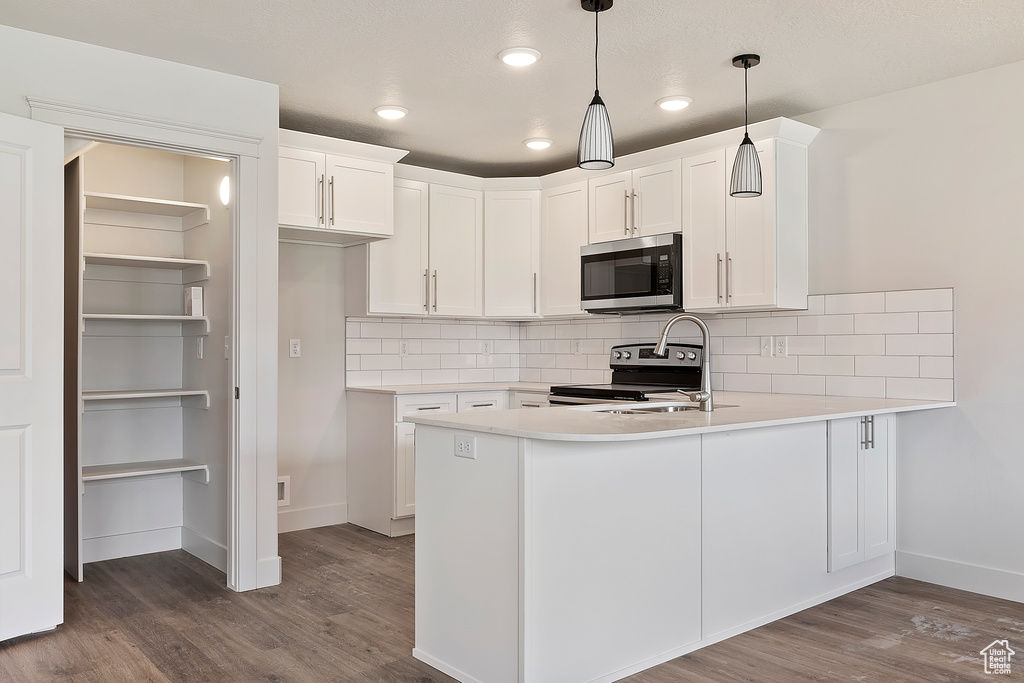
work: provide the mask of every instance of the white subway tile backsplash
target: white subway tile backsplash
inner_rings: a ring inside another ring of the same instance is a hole
[[[520,381],[519,372],[519,368],[495,368],[494,370],[493,381],[498,382],[509,382]]]
[[[539,354],[541,351],[541,339],[520,339],[520,353],[525,354]]]
[[[360,365],[361,357],[358,355],[346,355],[346,364],[345,366],[346,370],[361,370]]]
[[[880,313],[885,311],[885,292],[873,292],[871,293],[861,293],[828,295],[824,296],[825,313],[829,315],[839,314],[874,313]]]
[[[796,336],[790,336],[787,341],[789,355],[793,356],[810,355],[825,355],[825,336],[810,336],[798,335]]]
[[[403,337],[408,338],[427,339],[440,337],[440,325],[431,323],[406,323],[402,325],[402,331]]]
[[[458,371],[450,369],[441,369],[437,370],[423,370],[422,375],[422,380],[424,384],[445,384],[458,383],[459,379]]]
[[[571,371],[567,369],[542,369],[541,372],[539,381],[544,383],[559,384],[567,384],[572,382],[571,377]]]
[[[610,371],[579,369],[572,369],[570,373],[570,381],[574,384],[590,384],[605,383],[610,380]]]
[[[825,295],[812,295],[807,297],[807,309],[803,310],[783,311],[775,311],[770,314],[777,317],[788,316],[825,315]]]
[[[882,355],[886,353],[885,339],[884,335],[836,335],[825,337],[825,354],[830,355]]]
[[[768,317],[766,318],[754,318],[747,320],[746,327],[746,335],[751,336],[774,335],[794,335],[798,334],[798,318],[794,317]]]
[[[621,322],[605,322],[586,325],[587,333],[587,337],[591,338],[618,339],[622,337],[621,326]]]
[[[348,370],[346,373],[346,382],[347,386],[359,387],[364,386],[381,386],[381,375],[380,371],[356,371]]]
[[[799,374],[829,376],[838,375],[842,376],[855,374],[854,356],[819,356],[803,355],[798,357],[799,361]]]
[[[722,337],[722,342],[723,346],[722,353],[726,355],[738,354],[747,355],[759,355],[760,351],[760,340],[756,337]]]
[[[413,385],[422,384],[422,375],[420,370],[383,370],[381,373],[381,385]]]
[[[467,369],[459,370],[459,382],[463,383],[494,382],[494,371],[491,369]]]
[[[919,358],[920,364],[920,376],[923,378],[931,378],[954,379],[954,365],[952,357],[932,357],[924,356]]]
[[[551,340],[541,340],[541,353],[554,354],[568,354],[572,353],[572,345],[570,340],[566,339],[555,339]]]
[[[886,335],[886,355],[912,355],[949,356],[953,355],[953,334],[921,334],[911,335]]]
[[[747,336],[747,318],[723,318],[707,320],[705,322],[712,336],[722,337],[733,336]],[[672,332],[678,335],[687,334],[685,335],[695,334],[696,328],[691,329],[693,323],[682,322],[673,327]]]
[[[440,369],[440,355],[430,355],[418,354],[416,355],[411,355],[401,358],[401,369],[416,369],[420,370],[431,369]]]
[[[519,369],[519,376],[518,381],[527,382],[541,382],[541,368],[523,367]]]
[[[919,377],[919,360],[917,356],[856,356],[856,375],[861,376],[900,377]]]
[[[364,338],[402,338],[402,324],[389,322],[381,323],[364,322],[361,326],[360,336]]]
[[[360,362],[360,370],[393,370],[402,368],[402,358],[398,355],[362,355]]]
[[[396,355],[400,353],[401,346],[400,345],[401,340],[397,339],[381,339],[381,353],[387,355]]]
[[[890,377],[885,379],[886,385],[886,398],[924,400],[953,401],[953,379],[913,378],[898,378]]]
[[[346,352],[351,355],[364,354],[377,354],[381,353],[381,339],[365,339],[348,337],[346,345]]]
[[[747,372],[747,356],[743,355],[728,355],[724,354],[716,356],[712,354],[711,362],[713,372],[730,373],[743,373]]]
[[[855,314],[855,334],[885,334],[918,333],[918,315],[915,311],[908,313]]]
[[[728,391],[771,393],[772,376],[767,374],[760,375],[748,374],[741,374],[723,373],[723,390]]]
[[[444,339],[472,339],[476,338],[476,328],[472,326],[455,324],[442,324],[440,327],[440,337]]]
[[[512,335],[512,328],[506,324],[500,325],[482,325],[477,328],[476,335],[477,339],[490,339],[494,340],[501,339],[510,339]]]
[[[885,398],[885,378],[878,377],[830,376],[826,378],[825,391],[826,395],[838,396]]]
[[[825,395],[825,376],[799,375],[773,375],[772,380],[771,389],[773,393],[785,393],[811,395]]]
[[[520,342],[517,335],[513,338],[509,339],[502,339],[494,340],[493,347],[493,353],[505,353],[516,354],[520,353]]]
[[[476,354],[441,354],[439,360],[439,368],[452,368],[456,369],[471,368],[476,368]]]
[[[556,355],[556,368],[573,369],[588,369],[588,357],[563,354]]]
[[[464,354],[482,354],[484,351],[484,341],[475,339],[464,339],[459,341],[459,353]]]
[[[918,314],[919,318],[919,327],[918,332],[923,333],[953,333],[953,315],[952,311],[940,311],[936,312],[922,312]]]
[[[621,332],[624,337],[631,337],[641,339],[657,339],[663,327],[663,323],[653,322],[623,322],[621,325]]]
[[[747,356],[747,368],[746,372],[752,374],[797,374],[798,370],[798,359],[795,357],[779,357]]]
[[[910,290],[885,292],[886,312],[917,311],[953,311],[953,289],[931,289],[929,290]]]
[[[421,352],[425,354],[454,354],[459,353],[459,340],[424,339],[421,343]]]
[[[798,335],[837,335],[854,333],[854,318],[853,314],[841,315],[803,316],[797,318],[798,322]]]

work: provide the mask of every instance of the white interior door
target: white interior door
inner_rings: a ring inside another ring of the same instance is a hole
[[[0,640],[52,628],[63,621],[62,506],[63,230],[63,128],[18,117],[0,114]]]

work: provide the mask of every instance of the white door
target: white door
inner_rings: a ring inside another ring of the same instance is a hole
[[[325,228],[324,201],[325,164],[326,156],[322,153],[285,147],[279,147],[279,225],[312,228]]]
[[[726,251],[725,208],[725,150],[717,151],[682,159],[682,187],[683,285],[684,310],[705,310],[719,308],[725,306],[725,279],[724,275]]]
[[[331,229],[353,233],[391,236],[394,232],[394,189],[393,164],[332,155],[326,157],[327,191],[326,226]]]
[[[681,231],[681,199],[680,164],[679,159],[632,171],[633,198],[632,202],[634,235],[645,236]]]
[[[396,178],[394,182],[394,237],[368,244],[368,312],[413,315],[426,315],[429,300],[427,262],[428,216],[428,183]]]
[[[775,213],[775,179],[773,157],[773,139],[755,142],[762,173],[762,193],[759,197],[745,198],[726,197],[727,255],[728,280],[726,284],[727,304],[732,307],[756,307],[773,306],[776,302],[776,236]],[[726,150],[730,175],[737,148],[733,147]]]
[[[489,191],[485,192],[484,222],[484,315],[500,317],[527,317],[538,315],[538,291],[540,216],[540,190],[515,190],[511,191]]]
[[[63,441],[62,408],[63,334],[63,227],[62,223],[63,131],[60,127],[0,114],[0,641],[32,632],[51,629],[63,621],[62,504]]]
[[[632,171],[624,171],[589,180],[589,243],[592,244],[632,237],[632,223],[630,214],[632,186]]]
[[[587,182],[581,181],[573,184],[545,190],[543,194],[541,268],[540,288],[541,292],[540,311],[543,316],[568,315],[581,315],[581,271],[580,248],[587,243],[588,223]]]
[[[482,191],[437,185],[430,185],[429,256],[432,296],[431,313],[447,316],[481,316],[483,312],[483,195]]]

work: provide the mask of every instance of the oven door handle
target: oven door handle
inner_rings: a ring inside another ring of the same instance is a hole
[[[551,406],[566,405],[576,405],[603,404],[625,402],[631,402],[624,400],[617,400],[609,398],[591,398],[568,396],[549,394],[548,401]]]

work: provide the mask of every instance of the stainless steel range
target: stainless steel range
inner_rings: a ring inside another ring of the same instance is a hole
[[[565,385],[551,387],[549,397],[550,405],[564,405],[634,401],[648,401],[650,394],[673,392],[678,389],[698,392],[701,386],[703,351],[702,346],[687,344],[668,344],[666,357],[654,355],[655,343],[639,343],[614,346],[610,351],[609,364],[612,371],[612,382],[607,384]]]

